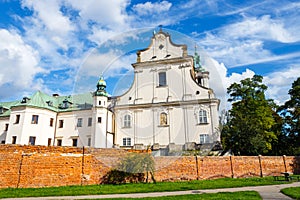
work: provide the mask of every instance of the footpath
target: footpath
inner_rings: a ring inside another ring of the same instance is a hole
[[[274,185],[260,186],[254,186],[234,188],[213,189],[203,190],[195,190],[181,191],[165,192],[143,193],[120,194],[102,195],[96,195],[74,196],[67,196],[45,197],[41,197],[19,198],[8,198],[4,200],[10,200],[14,199],[21,200],[36,200],[40,199],[47,200],[59,200],[66,199],[64,200],[87,199],[95,199],[118,198],[134,198],[149,197],[172,196],[178,195],[195,194],[214,193],[223,192],[227,192],[250,191],[257,191],[264,200],[286,200],[293,199],[279,192],[281,189],[291,187],[300,187],[300,182],[294,182],[289,184]]]

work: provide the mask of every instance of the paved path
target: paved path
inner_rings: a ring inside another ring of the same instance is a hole
[[[280,193],[281,189],[289,187],[300,187],[300,182],[293,182],[295,183],[287,184],[276,185],[262,186],[254,186],[234,188],[215,189],[203,190],[193,190],[183,191],[165,192],[143,193],[120,194],[102,195],[97,195],[75,196],[69,196],[47,197],[40,197],[20,198],[16,198],[14,199],[22,200],[35,200],[39,199],[48,200],[58,200],[64,199],[68,200],[77,199],[95,199],[118,198],[130,198],[149,197],[170,196],[174,195],[197,194],[209,193],[226,192],[249,191],[257,191],[261,196],[264,200],[285,200],[292,199]],[[13,198],[9,199],[5,199],[5,200],[9,200],[13,199]]]

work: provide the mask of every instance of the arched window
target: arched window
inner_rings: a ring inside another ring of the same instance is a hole
[[[160,125],[163,126],[168,125],[167,114],[163,112],[163,113],[160,114]]]
[[[124,122],[123,120],[124,124],[123,123],[124,127],[131,127],[131,116],[128,114],[127,113],[124,117]]]
[[[199,124],[204,124],[208,123],[207,116],[207,111],[202,109],[199,111]]]

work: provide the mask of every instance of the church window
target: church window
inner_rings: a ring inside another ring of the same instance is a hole
[[[5,128],[4,131],[8,131],[9,124],[5,124]]]
[[[209,138],[208,134],[200,134],[200,144],[210,143],[209,142]]]
[[[166,86],[167,85],[166,78],[166,72],[159,72],[158,76],[159,74],[159,86]]]
[[[98,117],[98,123],[102,123],[102,117]]]
[[[131,116],[128,114],[127,113],[124,117],[124,127],[131,127]]]
[[[206,111],[202,109],[202,110],[199,111],[199,124],[204,124],[208,123],[207,116],[207,111]]]
[[[167,118],[167,114],[164,112],[160,114],[160,126],[164,126],[168,125]]]
[[[88,146],[91,146],[91,138],[89,136],[87,143]]]
[[[123,138],[123,146],[131,146],[131,138],[127,137],[128,138]]]

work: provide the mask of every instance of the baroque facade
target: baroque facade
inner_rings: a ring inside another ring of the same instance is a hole
[[[198,145],[213,144],[220,141],[220,135],[218,129],[218,113],[219,101],[215,96],[213,91],[209,86],[209,73],[201,65],[199,56],[195,50],[194,56],[188,55],[187,46],[174,44],[171,40],[170,35],[161,30],[152,36],[149,47],[137,52],[137,62],[132,65],[134,69],[134,81],[128,91],[122,95],[109,98],[106,89],[106,83],[101,76],[96,91],[78,95],[62,96],[55,94],[51,96],[38,91],[29,98],[25,97],[20,101],[6,102],[0,103],[0,143],[11,144],[69,146],[89,146],[99,148],[131,148],[140,149],[151,148],[155,150],[167,148],[175,151],[193,149]]]

